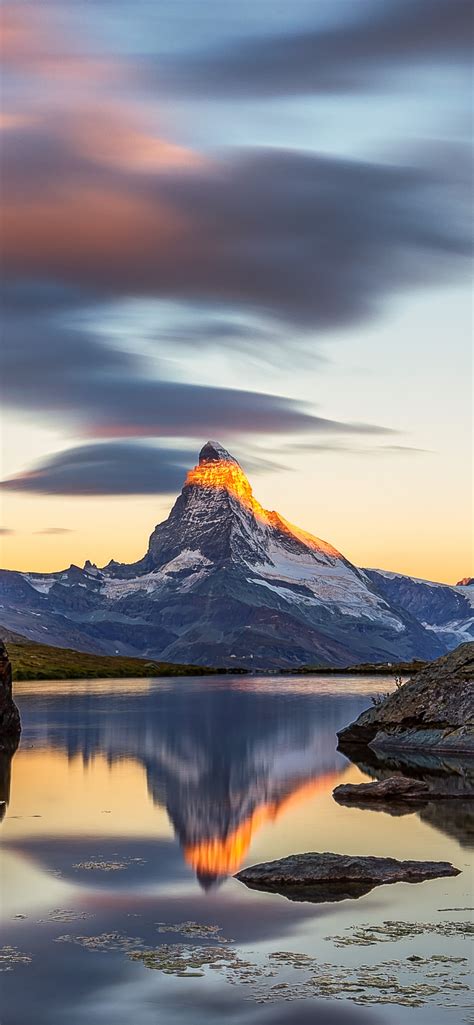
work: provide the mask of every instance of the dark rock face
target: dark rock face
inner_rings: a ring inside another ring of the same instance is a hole
[[[372,802],[403,801],[414,801],[418,802],[429,799],[430,787],[426,782],[401,776],[393,776],[381,781],[358,784],[344,784],[336,787],[333,793],[334,799],[340,803],[350,803],[359,806],[370,806]]]
[[[21,730],[20,717],[18,709],[13,700],[12,693],[12,669],[4,643],[0,641],[0,749],[11,749],[16,747]]]
[[[239,872],[235,877],[251,888],[278,893],[292,900],[316,902],[330,902],[362,896],[377,886],[399,882],[413,883],[440,877],[459,875],[459,870],[447,862],[432,862],[400,861],[390,858],[348,856],[331,853],[307,853],[287,857],[279,860],[250,867]]]
[[[365,745],[377,750],[419,750],[429,752],[464,753],[474,756],[474,643],[470,642],[459,646],[455,651],[437,660],[418,673],[413,679],[388,697],[380,705],[364,711],[355,722],[338,733],[341,745]]]

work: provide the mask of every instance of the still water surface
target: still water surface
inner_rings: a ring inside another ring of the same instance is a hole
[[[359,782],[369,778],[336,750],[336,732],[370,703],[370,694],[391,688],[391,680],[354,678],[228,678],[109,681],[31,682],[15,685],[23,723],[22,742],[12,761],[9,801],[3,824],[2,935],[0,942],[29,957],[2,974],[2,1025],[222,1025],[310,1025],[395,1025],[405,1022],[453,1025],[468,1020],[465,962],[406,962],[407,957],[469,958],[469,942],[462,934],[444,935],[442,923],[469,919],[468,907],[472,904],[469,841],[462,815],[427,810],[396,817],[383,812],[339,807],[332,798],[332,789],[340,782]],[[232,877],[241,866],[305,851],[324,851],[452,861],[463,873],[456,878],[380,887],[358,900],[316,904],[292,902],[281,896],[252,891]],[[199,967],[192,978],[162,972],[128,956],[130,951],[168,944],[208,946],[222,939],[248,967]],[[358,968],[370,978],[388,972],[406,986],[435,988],[421,1007],[379,1002],[360,1006],[344,994],[344,982],[354,983]],[[352,938],[354,928],[379,926],[386,920],[430,924],[430,931],[371,945],[343,945],[334,937]],[[324,999],[303,986],[312,971],[271,956],[279,951],[311,955],[330,983]],[[186,922],[199,923],[202,935],[193,938],[167,928]],[[220,927],[220,934],[206,933],[204,926]],[[90,937],[105,936],[95,949]],[[8,765],[4,766],[4,786],[8,789]]]

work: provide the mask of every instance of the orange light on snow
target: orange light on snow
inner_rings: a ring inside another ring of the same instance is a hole
[[[277,512],[264,509],[254,496],[249,481],[237,461],[221,459],[215,460],[203,461],[188,472],[186,479],[186,486],[193,485],[208,489],[224,490],[238,500],[241,505],[252,513],[257,520],[266,525],[289,535],[315,551],[321,552],[334,558],[341,558],[340,554],[333,546],[298,528],[282,517]]]

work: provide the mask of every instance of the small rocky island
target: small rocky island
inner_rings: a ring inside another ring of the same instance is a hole
[[[356,721],[338,733],[341,749],[354,745],[368,747],[374,750],[402,752],[419,751],[427,754],[436,753],[474,755],[474,642],[461,645],[452,652],[429,664],[406,683],[373,707],[363,712]]]
[[[20,715],[17,707],[13,700],[12,691],[12,669],[5,644],[0,640],[0,750],[13,750],[17,747],[21,729]]]
[[[251,888],[280,894],[293,901],[332,902],[361,897],[377,886],[399,882],[415,883],[434,878],[459,875],[459,870],[448,862],[414,861],[400,861],[393,858],[346,855],[327,853],[308,853],[292,855],[278,860],[249,867],[239,872],[235,877]]]
[[[384,805],[388,802],[395,802],[425,803],[431,795],[430,787],[427,782],[402,776],[391,776],[380,781],[357,784],[341,784],[333,790],[333,797],[338,803],[356,805],[360,807],[371,807],[374,803],[378,805]]]

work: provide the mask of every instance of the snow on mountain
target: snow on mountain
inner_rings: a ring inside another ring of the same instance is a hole
[[[309,663],[342,665],[359,661],[393,661],[415,657],[434,658],[458,642],[452,639],[465,630],[467,601],[456,593],[468,589],[433,585],[444,589],[443,608],[434,616],[432,596],[424,590],[417,601],[401,576],[395,584],[390,574],[356,568],[332,545],[292,525],[276,512],[264,509],[254,496],[249,482],[237,460],[217,442],[208,442],[201,451],[198,464],[189,471],[183,488],[166,520],[154,527],[145,556],[133,565],[113,561],[101,569],[87,561],[82,569],[73,565],[58,574],[0,573],[0,620],[5,626],[49,643],[102,652],[131,654],[204,664],[277,668]]]
[[[461,583],[453,586],[386,571],[369,569],[364,572],[367,577],[378,589],[392,606],[397,606],[409,614],[417,617],[426,629],[433,632],[448,650],[463,642],[474,640],[474,587]]]

